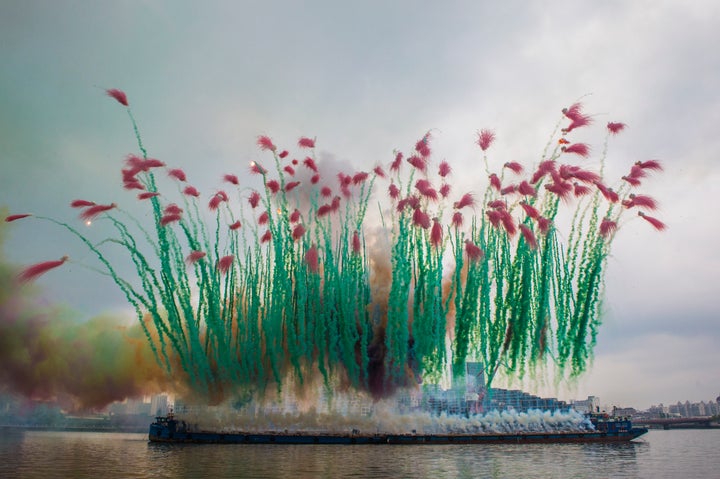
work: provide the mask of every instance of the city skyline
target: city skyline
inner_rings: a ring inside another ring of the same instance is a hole
[[[718,43],[720,34],[715,27],[720,11],[716,2],[577,3],[510,1],[500,5],[454,2],[417,8],[413,2],[369,2],[353,6],[324,2],[301,8],[289,2],[275,5],[216,2],[191,13],[168,2],[125,2],[113,5],[9,4],[0,5],[0,52],[5,72],[0,81],[0,150],[4,169],[0,182],[0,205],[12,213],[46,214],[76,221],[67,204],[77,197],[129,203],[132,193],[123,193],[118,173],[125,155],[137,150],[127,116],[105,93],[105,88],[121,88],[127,93],[150,155],[184,169],[202,191],[214,191],[225,173],[245,173],[249,161],[259,157],[254,140],[265,133],[282,145],[293,145],[301,135],[317,137],[320,154],[327,162],[359,170],[390,161],[393,149],[406,150],[429,129],[433,131],[435,152],[454,164],[459,190],[482,191],[483,172],[474,138],[480,128],[491,128],[498,136],[491,152],[499,161],[534,160],[541,152],[563,108],[580,99],[595,122],[578,136],[592,146],[587,166],[596,168],[607,121],[623,121],[629,128],[610,142],[607,169],[619,177],[635,160],[661,160],[666,172],[648,179],[643,191],[660,201],[658,215],[669,227],[659,234],[643,222],[632,218],[622,225],[608,261],[604,310],[593,367],[575,383],[556,389],[550,380],[534,387],[542,394],[586,396],[596,392],[611,402],[645,408],[683,394],[691,401],[716,397],[720,391],[719,317],[715,299],[720,291],[720,257],[713,246],[720,233],[712,208],[720,188],[719,140],[713,129],[718,122],[720,63],[704,46]],[[69,255],[74,263],[37,281],[46,304],[65,304],[84,320],[104,314],[133,315],[116,286],[81,265],[91,263],[86,250],[50,228],[13,224],[5,230],[4,258],[18,266]]]

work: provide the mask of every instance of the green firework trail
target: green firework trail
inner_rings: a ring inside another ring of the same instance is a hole
[[[278,390],[289,381],[299,387],[318,375],[329,389],[342,386],[384,395],[401,386],[440,381],[447,370],[462,376],[466,360],[482,361],[488,388],[498,374],[532,375],[537,366],[553,365],[561,377],[581,375],[590,363],[600,324],[605,265],[622,216],[632,209],[659,231],[665,225],[646,213],[656,208],[654,199],[633,192],[650,172],[662,169],[656,161],[636,162],[614,191],[602,176],[609,137],[623,130],[622,123],[608,123],[599,174],[569,163],[571,159],[590,155],[586,144],[570,142],[573,130],[591,122],[578,103],[565,109],[539,161],[527,169],[517,162],[494,165],[489,150],[495,135],[486,129],[479,132],[477,141],[489,180],[479,203],[470,192],[455,197],[451,190],[451,166],[445,161],[434,164],[429,132],[405,155],[397,151],[387,166],[330,177],[315,158],[315,140],[303,136],[297,143],[298,160],[263,135],[257,140],[263,159],[251,163],[247,176],[256,187],[242,186],[238,175],[224,175],[227,188],[204,198],[188,181],[184,172],[148,156],[124,93],[114,89],[107,92],[127,108],[141,155],[128,155],[122,173],[124,189],[137,191],[137,201],[145,204],[153,220],[150,229],[114,204],[102,205],[80,199],[72,202],[83,220],[108,219],[115,235],[95,242],[70,224],[39,216],[34,219],[53,222],[81,241],[99,261],[101,272],[110,276],[135,310],[157,361],[169,375],[182,378],[193,391],[215,398],[244,391]],[[135,278],[121,278],[109,258],[110,248],[122,250],[138,272]],[[68,261],[64,259],[29,266],[20,277],[28,281]],[[367,228],[368,206],[377,200],[383,227]],[[175,193],[160,191],[158,179],[161,171],[177,184]],[[567,233],[560,230],[562,212],[571,219]],[[6,221],[23,219],[30,215],[11,215]]]

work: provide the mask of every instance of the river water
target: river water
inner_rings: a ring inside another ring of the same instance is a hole
[[[0,478],[199,478],[203,477],[226,478],[486,478],[720,478],[720,429],[704,430],[653,430],[635,442],[622,444],[475,445],[409,446],[251,445],[171,445],[148,443],[146,434],[18,431],[0,430]]]

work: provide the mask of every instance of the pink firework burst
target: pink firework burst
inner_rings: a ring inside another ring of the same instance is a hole
[[[105,92],[107,95],[113,98],[117,101],[124,106],[128,107],[129,103],[125,92],[119,89],[113,89],[107,89]]]
[[[196,250],[192,250],[189,255],[185,258],[186,263],[190,264],[194,264],[195,263],[206,256],[206,253],[202,251]]]
[[[17,279],[22,283],[30,282],[49,271],[58,267],[65,263],[69,259],[68,256],[63,256],[60,260],[48,261],[35,264],[25,268],[18,274]]]
[[[182,169],[176,168],[172,169],[168,169],[168,175],[169,176],[178,180],[182,182],[186,182],[186,175],[185,173]]]
[[[301,148],[314,148],[315,146],[315,139],[313,139],[306,137],[301,137],[298,141],[298,146]]]
[[[267,150],[275,152],[276,148],[269,136],[263,135],[260,136],[258,136],[257,140],[257,144],[260,148],[262,150]]]
[[[103,213],[114,209],[117,205],[114,203],[107,205],[94,205],[89,207],[82,212],[80,218],[86,221],[90,221],[94,219]]]
[[[221,274],[225,274],[229,271],[233,264],[235,259],[235,255],[228,255],[220,258],[217,263],[217,269]]]
[[[665,230],[666,229],[666,225],[661,221],[653,217],[649,216],[643,212],[642,211],[638,211],[638,215],[651,224],[656,230],[661,231]]]
[[[11,222],[15,221],[32,216],[31,214],[12,214],[14,215],[10,215],[5,218],[5,222]]]
[[[495,139],[495,135],[493,131],[486,129],[481,129],[477,134],[477,138],[476,142],[482,151],[486,151],[491,145]]]
[[[619,122],[608,122],[607,125],[608,132],[614,135],[618,134],[625,129],[627,125],[623,123]]]
[[[478,262],[483,258],[484,254],[482,249],[469,240],[465,240],[465,251],[468,257],[471,262]]]

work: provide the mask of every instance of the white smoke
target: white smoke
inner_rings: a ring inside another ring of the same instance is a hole
[[[494,411],[466,416],[433,413],[417,408],[400,407],[396,398],[374,402],[369,396],[336,394],[329,400],[318,401],[316,405],[299,409],[291,400],[267,404],[252,404],[239,408],[234,408],[228,405],[184,409],[176,412],[178,419],[184,420],[194,430],[221,432],[265,432],[349,434],[353,432],[363,434],[474,434],[569,432],[594,430],[594,426],[587,417],[576,411],[552,411],[530,410],[524,413],[512,410]]]

